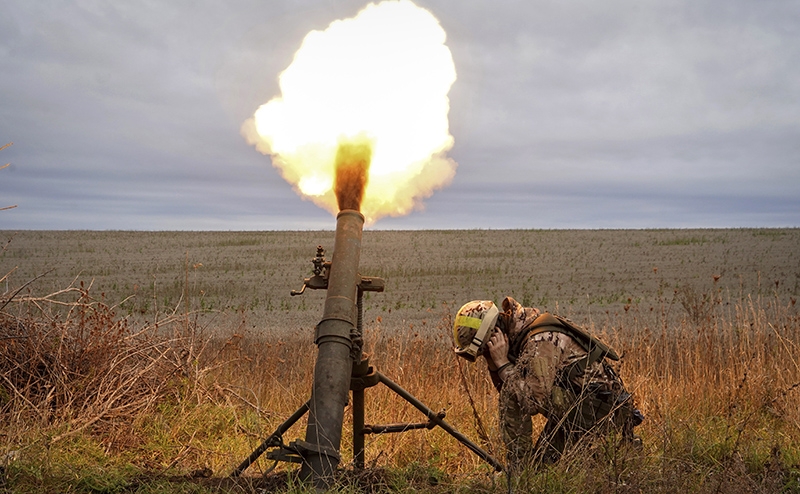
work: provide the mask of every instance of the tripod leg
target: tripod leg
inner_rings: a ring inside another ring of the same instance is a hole
[[[301,418],[309,409],[309,402],[306,402],[284,422],[257,448],[231,473],[231,477],[237,477],[262,455],[269,447],[280,446],[273,441],[279,440],[285,432]]]
[[[503,465],[489,454],[462,434],[456,430],[448,423],[442,419],[433,411],[396,383],[381,373],[377,372],[378,377],[380,381],[423,413],[431,421],[443,429],[488,463],[498,471],[503,471]]]
[[[365,415],[364,410],[364,398],[365,394],[363,389],[353,390],[352,414],[353,418],[353,454],[354,468],[357,470],[363,470],[365,466],[365,449],[364,420]]]

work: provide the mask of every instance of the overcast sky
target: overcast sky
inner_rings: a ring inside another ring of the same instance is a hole
[[[793,0],[631,0],[539,1],[419,0],[442,22],[458,75],[450,93],[450,129],[456,144],[448,155],[460,164],[452,183],[425,201],[425,209],[401,218],[383,218],[373,228],[606,228],[800,226],[800,2]],[[265,157],[247,144],[239,131],[243,121],[279,92],[277,79],[310,29],[324,30],[333,20],[354,16],[368,2],[321,0],[185,0],[0,0],[0,144],[15,143],[0,153],[0,191],[0,207],[18,205],[0,213],[0,229],[273,230],[286,229],[333,229],[332,215],[297,196]]]

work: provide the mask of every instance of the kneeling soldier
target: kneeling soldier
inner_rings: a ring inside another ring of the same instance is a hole
[[[502,300],[502,313],[492,301],[471,301],[459,310],[454,323],[454,334],[457,355],[473,361],[481,354],[486,359],[492,380],[499,392],[500,422],[509,462],[516,468],[529,462],[552,463],[559,459],[568,447],[575,444],[588,433],[606,433],[617,430],[624,441],[633,443],[640,441],[634,436],[633,428],[644,420],[642,414],[634,408],[633,398],[607,360],[620,360],[613,350],[585,331],[563,318],[522,306],[511,297]],[[546,417],[547,422],[536,443],[532,443],[532,416],[540,413]]]

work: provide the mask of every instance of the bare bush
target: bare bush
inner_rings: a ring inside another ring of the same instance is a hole
[[[175,378],[186,374],[186,363],[191,343],[186,335],[167,335],[161,328],[175,319],[138,328],[129,327],[126,320],[117,318],[112,307],[91,297],[89,288],[72,286],[44,297],[24,296],[14,300],[16,313],[0,312],[0,414],[9,422],[28,425],[36,424],[51,431],[48,442],[55,442],[90,428],[109,432],[122,423],[131,423],[135,417],[152,409],[153,405],[174,392]]]

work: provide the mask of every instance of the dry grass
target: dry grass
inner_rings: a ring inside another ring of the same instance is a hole
[[[175,392],[173,384],[176,377],[187,374],[193,349],[191,338],[184,334],[165,335],[162,327],[175,326],[176,317],[167,317],[158,323],[131,328],[126,320],[116,317],[112,306],[91,297],[89,288],[80,284],[40,298],[29,295],[5,301],[13,303],[13,311],[6,310],[0,316],[0,367],[2,383],[2,411],[8,423],[17,425],[3,431],[12,443],[34,431],[43,435],[40,441],[49,446],[90,429],[104,436],[109,445],[126,441],[124,431],[139,417],[152,411],[156,405]]]
[[[89,285],[76,282],[45,296],[35,296],[30,286],[19,292],[13,286],[2,296],[0,320],[0,390],[2,480],[5,490],[56,492],[201,492],[306,491],[291,479],[292,466],[282,465],[266,480],[253,476],[273,466],[263,459],[248,470],[249,477],[237,483],[222,479],[309,396],[315,356],[310,330],[290,331],[280,327],[253,327],[252,313],[242,309],[228,314],[225,327],[216,326],[217,314],[203,312],[196,297],[191,298],[194,267],[184,258],[181,294],[168,309],[153,313],[147,319],[128,316],[121,299],[113,307]],[[730,287],[712,273],[691,282],[667,283],[649,261],[652,288],[596,311],[594,305],[582,322],[624,353],[620,371],[648,419],[638,430],[645,443],[643,451],[620,451],[607,444],[593,444],[591,454],[573,454],[554,468],[512,479],[516,492],[799,492],[800,488],[800,319],[796,305],[796,274],[755,289]],[[481,364],[469,365],[454,358],[449,332],[455,304],[449,303],[418,309],[425,317],[399,321],[378,310],[366,324],[365,344],[373,365],[433,409],[447,411],[447,420],[498,458],[503,458],[496,409],[496,394]],[[343,476],[341,490],[345,492],[506,492],[505,480],[442,430],[367,436],[367,474]],[[424,417],[388,389],[380,385],[366,390],[366,423],[419,422]],[[342,467],[351,469],[349,410],[345,415]],[[284,437],[286,442],[305,436],[303,420]],[[695,248],[699,242],[676,241],[668,246]],[[487,283],[500,283],[488,273]],[[376,305],[383,293],[367,302]]]
[[[675,486],[706,492],[780,492],[784,488],[797,490],[800,471],[800,365],[800,318],[793,299],[786,304],[776,295],[769,297],[734,297],[715,286],[705,293],[674,293],[685,310],[670,318],[665,317],[662,327],[652,328],[638,324],[637,307],[616,326],[603,328],[615,346],[625,350],[623,372],[648,417],[642,431],[648,445],[649,474],[659,473],[670,483],[658,486],[666,490],[678,490]],[[639,476],[638,481],[649,486],[651,479]]]

